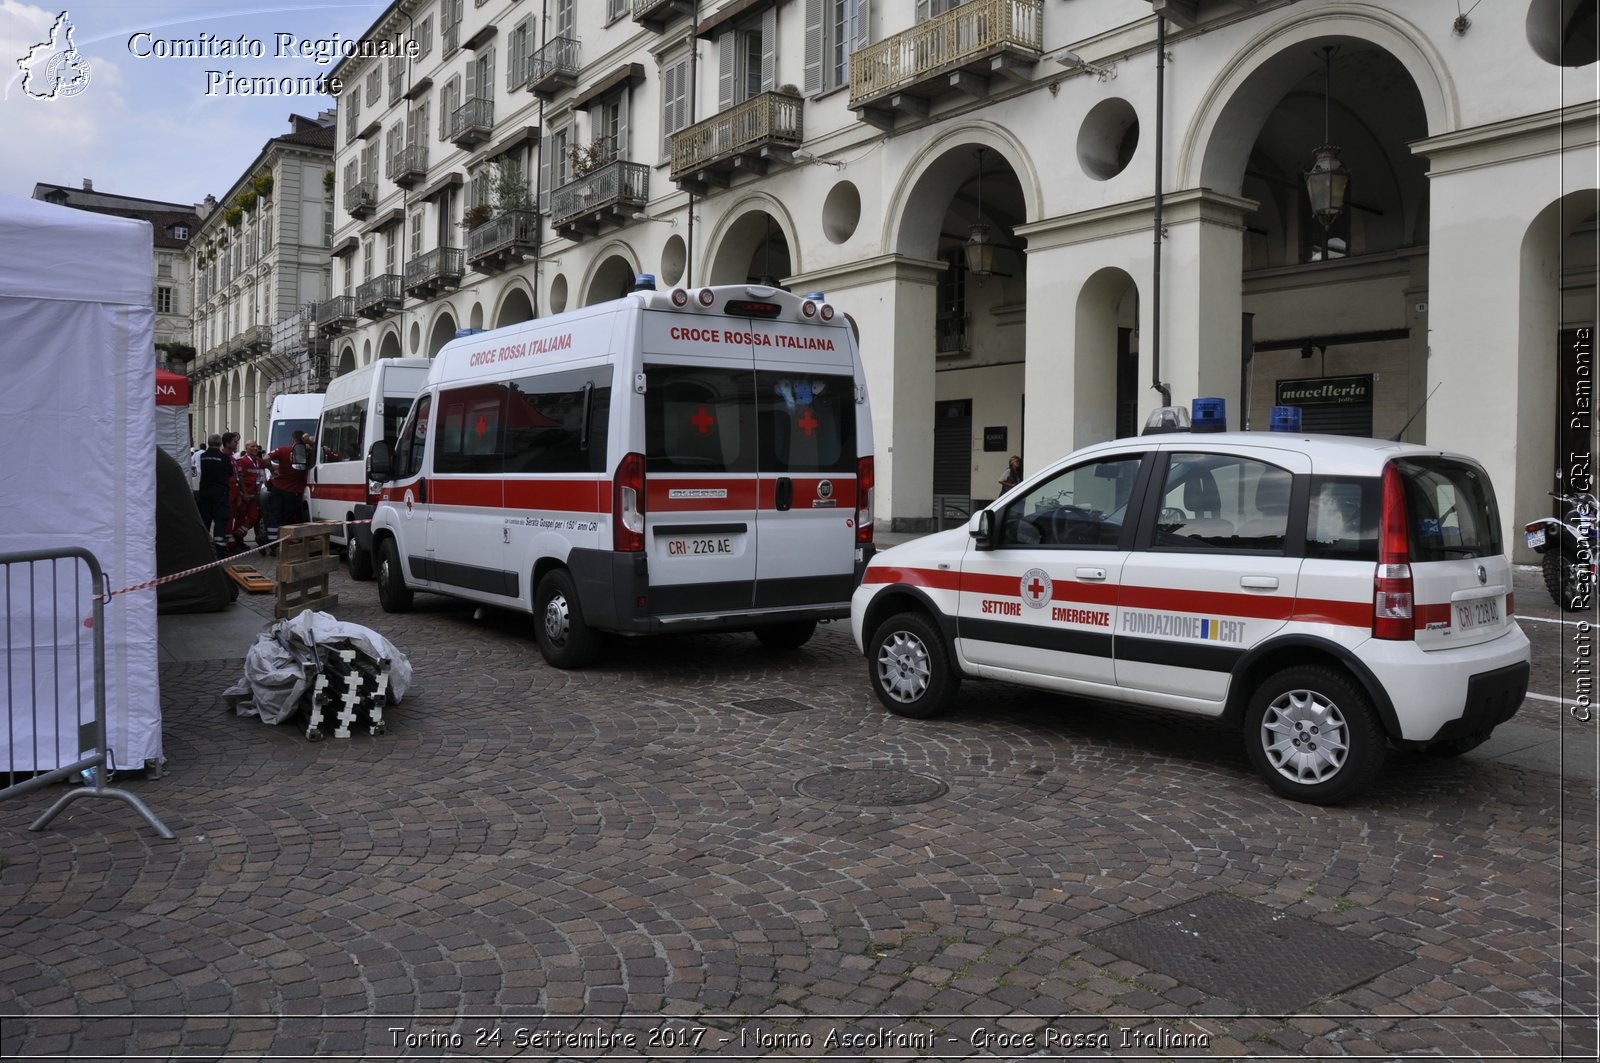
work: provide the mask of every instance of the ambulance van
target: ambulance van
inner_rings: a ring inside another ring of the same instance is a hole
[[[375,445],[369,453],[369,474],[384,483],[371,528],[381,605],[391,613],[409,608],[414,591],[425,590],[532,613],[540,652],[556,668],[579,667],[598,656],[597,633],[751,631],[770,648],[789,649],[807,642],[819,621],[847,618],[852,594],[873,551],[873,459],[870,406],[853,328],[817,292],[805,299],[772,287],[739,285],[655,292],[652,278],[640,277],[640,289],[617,300],[455,340],[440,351],[394,447]]]
[[[378,496],[368,488],[365,457],[368,446],[381,439],[393,444],[410,406],[427,379],[430,362],[427,358],[391,358],[378,360],[332,379],[322,399],[319,423],[311,430],[316,439],[315,464],[307,474],[307,499],[311,521],[348,521],[368,519]],[[353,528],[332,538],[344,551],[351,577],[359,581],[372,578],[370,539],[362,525],[358,536]]]

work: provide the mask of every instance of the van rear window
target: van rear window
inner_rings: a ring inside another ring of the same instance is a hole
[[[646,366],[648,385],[645,396],[646,466],[648,472],[752,472],[756,470],[754,371],[749,369],[678,366]]]
[[[1486,474],[1474,465],[1452,459],[1428,457],[1395,460],[1404,486],[1409,524],[1410,554],[1413,562],[1441,561],[1494,556],[1503,553],[1498,512],[1494,492]]]
[[[763,473],[855,473],[856,466],[854,382],[850,376],[761,372],[757,374],[757,410],[760,440],[760,468]]]

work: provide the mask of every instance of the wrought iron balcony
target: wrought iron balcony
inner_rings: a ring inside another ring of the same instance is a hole
[[[615,160],[557,187],[551,194],[550,211],[553,225],[559,235],[575,239],[598,232],[602,225],[624,223],[632,213],[642,209],[648,202],[649,165]]]
[[[405,293],[416,298],[427,298],[442,291],[458,287],[463,275],[463,249],[443,247],[431,250],[411,259],[405,266],[403,281]]]
[[[270,325],[261,324],[247,328],[240,335],[241,350],[249,354],[257,354],[264,353],[270,350],[272,345],[272,329]]]
[[[537,255],[539,235],[539,218],[536,212],[529,210],[513,210],[502,212],[487,222],[471,230],[468,235],[467,257],[472,267],[480,273],[491,274],[516,265]]]
[[[690,0],[632,0],[632,19],[653,31],[660,32],[671,19],[679,15],[690,15],[693,9]]]
[[[899,114],[926,116],[930,100],[951,93],[982,97],[989,94],[994,75],[1014,81],[1028,81],[1042,51],[1043,0],[971,0],[878,43],[851,53],[849,106],[862,120],[891,131]]]
[[[573,38],[557,37],[552,39],[527,59],[527,75],[523,83],[539,97],[548,99],[558,93],[575,85],[579,74],[579,42]]]
[[[315,319],[319,330],[324,336],[332,336],[353,327],[357,324],[353,296],[334,296],[316,307]]]
[[[803,142],[802,115],[805,101],[799,96],[770,90],[757,95],[718,114],[672,135],[671,178],[685,191],[703,195],[710,185],[726,187],[734,171],[765,174],[769,161],[792,162],[792,151]]]
[[[399,308],[402,302],[400,275],[391,273],[373,277],[358,287],[355,297],[355,311],[359,316],[371,319],[381,318]]]
[[[489,139],[492,134],[493,122],[493,103],[490,99],[475,97],[467,100],[451,114],[449,125],[449,139],[459,147],[470,149]]]
[[[387,175],[392,182],[401,188],[409,188],[426,177],[428,155],[426,142],[410,144],[398,150],[389,160]]]
[[[374,179],[355,183],[346,188],[344,198],[344,206],[347,213],[356,218],[365,218],[375,208],[377,187]]]

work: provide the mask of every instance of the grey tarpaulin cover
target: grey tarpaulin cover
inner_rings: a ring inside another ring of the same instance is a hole
[[[328,613],[308,610],[279,622],[261,635],[245,655],[243,679],[224,692],[240,716],[258,715],[267,724],[279,724],[293,716],[312,687],[328,652],[351,648],[375,660],[389,661],[387,702],[398,705],[408,686],[413,672],[406,656],[384,637],[365,627],[340,621]]]

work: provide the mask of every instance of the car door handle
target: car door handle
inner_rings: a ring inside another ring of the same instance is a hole
[[[1091,581],[1102,581],[1106,579],[1106,572],[1103,568],[1079,567],[1075,571],[1076,577],[1082,580]]]
[[[1279,578],[1268,576],[1251,576],[1247,575],[1240,578],[1240,585],[1245,588],[1253,589],[1274,590],[1279,588]]]

